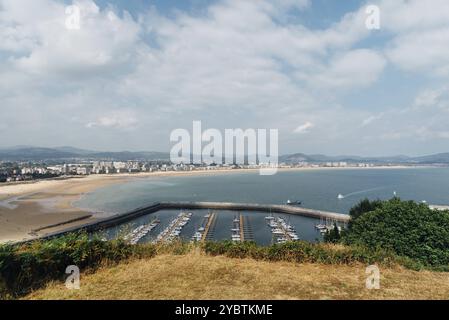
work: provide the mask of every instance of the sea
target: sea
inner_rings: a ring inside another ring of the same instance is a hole
[[[395,195],[405,200],[423,201],[435,205],[449,205],[449,168],[434,168],[414,167],[410,168],[331,169],[281,170],[273,176],[263,176],[252,170],[194,175],[162,176],[134,179],[122,184],[108,186],[87,194],[75,203],[76,206],[109,215],[126,212],[161,201],[208,201],[271,204],[285,204],[287,200],[294,201],[301,201],[301,207],[341,213],[348,213],[351,207],[362,199],[389,199]],[[273,236],[265,218],[269,214],[260,212],[236,212],[223,210],[216,212],[216,220],[210,232],[213,236],[211,240],[231,239],[233,220],[242,214],[252,240],[262,245],[267,245],[273,242]],[[147,224],[156,218],[161,222],[139,242],[153,241],[179,214],[179,210],[162,210],[105,231],[106,237],[111,238],[130,232],[138,226]],[[282,218],[295,229],[299,239],[313,242],[322,240],[322,234],[314,227],[321,222],[313,218],[281,214],[273,214]],[[180,237],[185,240],[190,240],[194,234],[204,223],[207,210],[190,210],[193,214],[190,220],[183,228]]]

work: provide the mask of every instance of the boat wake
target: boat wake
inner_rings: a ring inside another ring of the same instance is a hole
[[[384,187],[379,187],[363,190],[358,191],[346,194],[346,195],[339,194],[338,197],[338,199],[342,199],[347,198],[352,196],[366,193],[370,192],[385,189],[389,187],[385,186],[382,186]]]

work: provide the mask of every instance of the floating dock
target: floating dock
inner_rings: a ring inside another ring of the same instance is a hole
[[[205,229],[203,235],[202,233],[202,237],[201,241],[203,242],[210,239],[211,237],[211,232],[210,234],[211,228],[211,226],[215,226],[216,214],[215,212],[211,212],[209,217],[206,223]]]
[[[171,241],[179,236],[180,233],[184,226],[189,222],[192,215],[192,213],[189,213],[182,211],[175,219],[171,221],[167,228],[162,231],[153,242],[154,243],[163,242],[167,242]]]
[[[240,235],[241,241],[245,241],[244,232],[244,223],[243,216],[244,215],[240,214],[239,219],[239,223]]]
[[[241,215],[241,225],[242,239],[244,239],[244,241],[254,241],[254,235],[251,226],[250,221],[250,217],[245,215]]]

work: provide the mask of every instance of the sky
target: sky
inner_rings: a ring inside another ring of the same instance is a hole
[[[391,155],[421,155],[449,151],[449,0],[374,0],[370,1],[304,0],[214,0],[160,0],[80,0],[76,1],[40,0],[0,0],[0,147],[27,145],[47,147],[70,146],[95,150],[139,150],[170,151],[170,132],[181,127],[192,132],[192,121],[201,121],[203,129],[279,129],[279,152],[338,155],[345,154],[370,156]],[[378,6],[380,15],[379,29],[367,28],[366,21],[370,17],[366,10],[369,5]],[[80,9],[79,29],[69,28],[66,23],[71,14],[65,11],[72,4]]]

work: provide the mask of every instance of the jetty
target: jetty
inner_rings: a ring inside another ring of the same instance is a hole
[[[349,215],[333,212],[305,208],[286,205],[260,204],[241,203],[219,202],[160,202],[161,209],[178,209],[182,208],[189,209],[209,209],[220,210],[243,211],[254,211],[267,212],[291,214],[315,218],[326,218],[333,219],[339,222],[348,222],[350,219]]]

